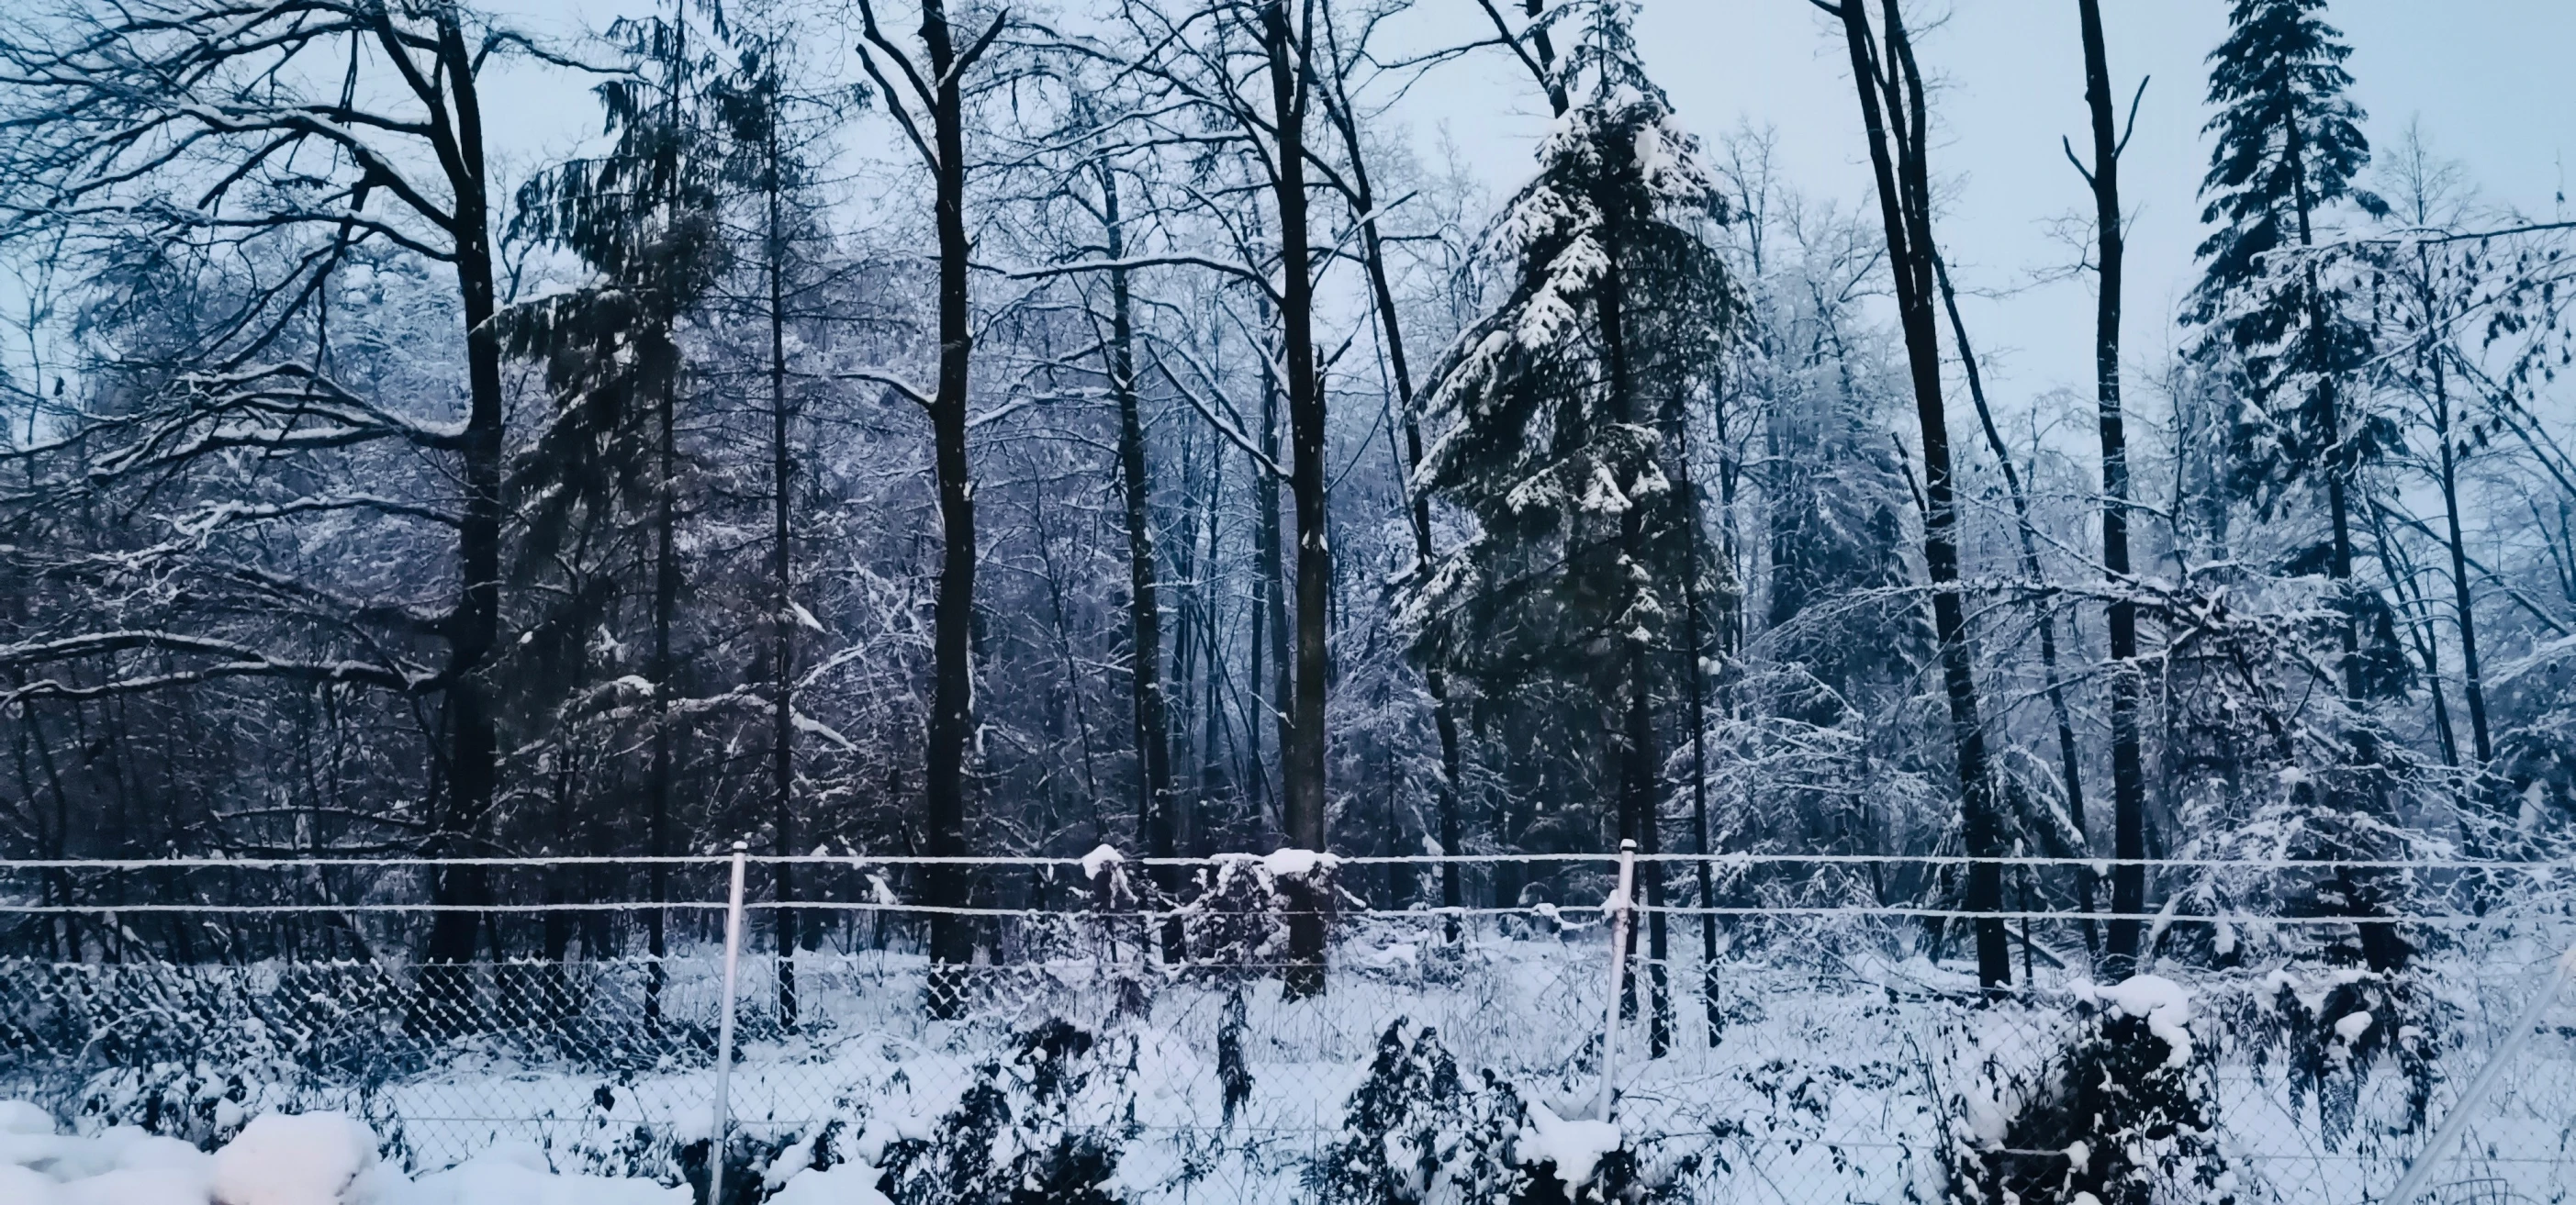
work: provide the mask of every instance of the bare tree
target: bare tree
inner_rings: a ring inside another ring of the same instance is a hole
[[[972,638],[976,567],[974,483],[968,456],[968,404],[973,335],[968,279],[972,246],[966,229],[965,79],[1007,25],[1007,14],[997,14],[983,32],[959,47],[943,0],[920,0],[919,62],[882,32],[872,0],[859,0],[866,42],[862,59],[907,140],[933,178],[938,267],[938,378],[930,394],[887,377],[887,383],[927,410],[932,427],[943,544],[934,630],[934,683],[927,751],[925,850],[934,857],[958,857],[967,854],[966,812],[973,717]],[[942,910],[931,918],[930,956],[942,970],[928,987],[928,1007],[934,1016],[950,1017],[966,1006],[959,968],[971,961],[974,932],[963,916]],[[928,903],[952,910],[967,903],[969,874],[956,864],[936,864],[926,872]]]
[[[1842,20],[1880,201],[1889,265],[1894,277],[1913,388],[1924,463],[1924,550],[1962,798],[1963,840],[1969,857],[1965,909],[1988,914],[2001,908],[2001,867],[1993,860],[2004,854],[2004,822],[1994,794],[1974,678],[1960,581],[1956,492],[1941,383],[1929,168],[1924,90],[1897,0],[1883,0],[1884,46],[1872,32],[1865,0],[1844,0],[1834,5],[1815,3]],[[1991,989],[2011,982],[2006,928],[2000,918],[1982,917],[1974,921],[1980,978]]]
[[[198,538],[160,550],[169,566],[306,617],[316,642],[299,650],[256,636],[167,627],[91,630],[13,646],[0,661],[31,668],[84,659],[103,662],[97,684],[31,683],[22,696],[98,697],[239,677],[358,683],[436,701],[438,807],[422,826],[427,853],[481,854],[494,805],[499,753],[490,663],[500,639],[504,406],[482,75],[496,57],[538,53],[529,41],[457,4],[389,5],[358,0],[289,0],[248,11],[209,0],[164,0],[106,10],[78,4],[11,24],[0,38],[0,88],[7,92],[6,222],[13,239],[66,223],[179,262],[245,254],[275,266],[217,312],[145,404],[85,420],[75,438],[98,456],[89,480],[148,480],[193,473],[239,452],[296,460],[363,446],[398,447],[446,467],[453,487],[411,498],[377,494],[366,481],[323,471],[295,496],[205,513]],[[364,253],[409,258],[453,272],[463,365],[460,413],[425,412],[412,398],[379,398],[331,371],[320,308],[332,272]],[[193,556],[215,533],[287,526],[329,517],[398,526],[441,547],[451,584],[432,599],[353,599],[244,561]],[[478,866],[447,866],[433,875],[432,902],[461,908],[436,914],[427,952],[432,963],[473,958],[488,878]],[[142,653],[166,669],[119,656]]]
[[[2095,352],[2103,486],[2102,537],[2104,571],[2111,577],[2108,624],[2111,661],[2110,694],[2114,799],[2113,913],[2132,918],[2145,910],[2145,782],[2139,730],[2139,702],[2143,684],[2138,668],[2137,607],[2129,589],[2130,561],[2129,538],[2130,472],[2121,394],[2120,329],[2125,246],[2118,186],[2118,165],[2128,134],[2116,131],[2099,0],[2078,0],[2087,80],[2085,93],[2092,129],[2092,165],[2075,164],[2094,193],[2098,280]],[[2115,919],[2110,923],[2110,975],[2119,976],[2139,958],[2142,925],[2134,919]],[[2134,127],[2137,100],[2133,97],[2129,126]]]

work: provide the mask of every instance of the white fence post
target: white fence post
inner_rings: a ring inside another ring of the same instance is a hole
[[[734,1041],[738,962],[742,938],[747,844],[739,840],[733,844],[729,896],[726,917],[721,1004],[712,1109],[708,1205],[723,1205],[724,1161],[729,1129],[729,1077]]]
[[[2460,1096],[2413,1165],[2380,1205],[2411,1205],[2465,1133],[2483,1101],[2541,1023],[2549,1009],[2572,976],[2576,976],[2576,945],[2557,958],[2551,975],[2539,989],[2490,1056],[2487,1063]]]
[[[1603,1036],[1602,1073],[1598,1114],[1601,1121],[1611,1121],[1615,1100],[1615,1079],[1620,1012],[1625,975],[1625,950],[1633,912],[1634,859],[1637,843],[1633,840],[1621,840],[1617,890],[1604,906],[1610,914],[1612,936],[1610,970]]]

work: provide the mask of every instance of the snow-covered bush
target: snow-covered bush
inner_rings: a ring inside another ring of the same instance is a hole
[[[2276,1055],[2281,1061],[2291,1109],[2302,1113],[2313,1100],[2316,1132],[2328,1150],[2342,1150],[2368,1115],[2375,1123],[2364,1139],[2415,1132],[2425,1125],[2434,1085],[2441,1079],[2439,1042],[2444,1009],[2409,970],[2386,975],[2360,966],[2326,967],[2304,974],[2278,968],[2262,978],[2257,994],[2233,1021],[2259,1072]],[[2384,1066],[2393,1076],[2373,1074]]]
[[[1329,910],[1339,891],[1333,880],[1337,860],[1330,855],[1285,848],[1268,855],[1218,854],[1210,867],[1199,872],[1192,899],[1181,911],[1191,961],[1198,967],[1249,969],[1282,962],[1288,956],[1291,913],[1320,906]]]
[[[1315,1162],[1308,1183],[1322,1201],[1393,1205],[1397,1203],[1485,1201],[1530,1205],[1653,1201],[1663,1199],[1663,1177],[1649,1176],[1615,1123],[1559,1117],[1543,1103],[1525,1100],[1512,1084],[1488,1070],[1465,1076],[1435,1031],[1399,1019],[1382,1032],[1367,1077],[1351,1096],[1338,1140]]]
[[[2077,987],[2077,1035],[2062,1053],[2031,1063],[2035,1042],[1985,1042],[1955,1096],[1944,1159],[1946,1199],[1959,1205],[2168,1205],[2184,1202],[2229,1205],[2240,1197],[2236,1178],[2221,1158],[2212,1133],[2213,1061],[2193,1036],[2190,999],[2178,984],[2157,975],[2139,975],[2115,985]],[[2037,1021],[2000,1004],[1989,1012],[1989,1032],[2027,1036]]]
[[[880,1189],[898,1205],[1110,1205],[1119,1199],[1112,1184],[1122,1143],[1133,1135],[1133,1103],[1125,1082],[1124,1041],[1103,1041],[1061,1019],[1052,1018],[1022,1033],[1009,1060],[983,1064],[974,1082],[928,1137],[905,1137],[884,1149]]]
[[[1412,1202],[1501,1199],[1515,1192],[1527,1177],[1510,1156],[1523,1106],[1513,1088],[1488,1072],[1465,1077],[1434,1029],[1413,1027],[1401,1018],[1382,1032],[1368,1075],[1349,1099],[1340,1137],[1315,1165],[1310,1181],[1322,1199],[1337,1202]]]

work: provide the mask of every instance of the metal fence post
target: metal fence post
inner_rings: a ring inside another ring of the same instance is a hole
[[[1623,839],[1620,848],[1617,891],[1604,905],[1610,914],[1612,935],[1610,969],[1603,1036],[1602,1075],[1598,1108],[1599,1121],[1611,1121],[1615,1100],[1615,1077],[1620,1009],[1625,977],[1625,952],[1633,911],[1633,893],[1636,841]]]
[[[2555,967],[2469,1086],[2465,1089],[2413,1165],[2380,1205],[2411,1205],[2464,1134],[2487,1094],[2492,1090],[2505,1068],[2513,1063],[2571,977],[2576,975],[2576,946],[2572,946],[2555,960]]]
[[[708,1205],[723,1205],[724,1163],[729,1124],[729,1076],[734,1040],[738,964],[743,926],[747,843],[734,842],[726,918],[721,1000],[711,1123]]]

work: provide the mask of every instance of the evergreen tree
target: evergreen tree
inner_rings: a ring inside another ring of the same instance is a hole
[[[2324,569],[2340,584],[2353,578],[2349,490],[2358,467],[2376,458],[2394,439],[2388,422],[2367,416],[2344,383],[2370,351],[2365,327],[2345,312],[2343,289],[2303,250],[2316,246],[2322,216],[2345,204],[2379,216],[2386,204],[2353,182],[2370,159],[2360,108],[2343,95],[2352,80],[2341,64],[2351,51],[2318,15],[2324,0],[2237,0],[2229,36],[2213,53],[2209,100],[2221,110],[2206,127],[2218,139],[2201,193],[2209,199],[2202,219],[2218,227],[2197,248],[2206,270],[2186,309],[2185,321],[2208,328],[2203,356],[2232,356],[2244,401],[2230,429],[2232,483],[2269,507],[2292,485],[2322,484],[2328,496],[2330,543],[2293,557],[2293,571]],[[2360,698],[2367,675],[2358,651],[2361,607],[2344,631],[2346,693]]]
[[[682,0],[671,17],[619,21],[609,35],[640,70],[596,87],[613,145],[599,157],[570,161],[534,178],[521,190],[516,236],[569,249],[594,276],[586,285],[503,315],[509,349],[542,359],[558,409],[516,466],[511,483],[527,510],[530,536],[519,557],[519,574],[533,580],[563,571],[576,524],[649,530],[649,589],[647,847],[653,856],[672,854],[681,666],[674,642],[680,615],[682,470],[678,417],[684,370],[678,329],[726,268],[730,253],[719,218],[721,161],[705,94],[717,64],[693,34]],[[621,567],[613,561],[565,596],[573,605],[538,624],[557,660],[579,666],[591,632],[605,629],[593,609],[613,603]],[[658,960],[667,948],[659,910],[646,913],[648,952]],[[667,898],[666,868],[657,862],[649,871],[651,899]],[[657,960],[646,1008],[658,1016],[661,970]]]
[[[1654,715],[1655,667],[1666,664],[1681,606],[1718,591],[1699,556],[1672,446],[1686,401],[1703,393],[1736,303],[1730,279],[1705,229],[1723,210],[1697,141],[1677,125],[1667,98],[1643,75],[1622,3],[1595,6],[1589,35],[1569,58],[1569,71],[1592,86],[1539,149],[1540,173],[1506,207],[1489,235],[1490,252],[1509,267],[1506,300],[1463,334],[1437,371],[1425,405],[1436,436],[1414,484],[1471,515],[1475,532],[1415,582],[1405,618],[1427,663],[1471,682],[1489,699],[1514,698],[1533,685],[1600,702],[1602,779],[1618,783],[1618,835],[1657,853],[1661,758]],[[1665,932],[1660,912],[1649,927],[1659,974]],[[1666,1031],[1659,989],[1653,1040],[1659,1053]],[[1648,873],[1646,898],[1661,903],[1661,876]]]
[[[1615,17],[1595,38],[1599,78],[1590,101],[1576,105],[1539,151],[1540,173],[1507,206],[1488,236],[1489,253],[1509,264],[1509,296],[1461,336],[1435,372],[1424,403],[1436,433],[1417,484],[1472,516],[1475,534],[1443,554],[1405,599],[1419,654],[1477,683],[1489,700],[1542,679],[1608,677],[1598,685],[1625,689],[1624,647],[1657,643],[1683,571],[1678,509],[1657,424],[1662,400],[1692,388],[1723,334],[1730,297],[1724,268],[1698,228],[1717,202],[1694,140],[1674,126],[1666,99],[1639,74]]]
[[[2232,358],[2244,402],[2230,430],[2231,477],[2268,510],[2293,485],[2323,484],[2329,541],[2296,550],[2285,567],[2293,573],[2327,572],[2338,592],[2339,678],[2348,708],[2402,689],[2404,660],[2384,601],[2354,585],[2351,494],[2360,468],[2396,441],[2391,423],[2369,416],[2347,384],[2370,352],[2366,330],[2346,310],[2344,284],[2313,255],[2322,218],[2340,205],[2385,215],[2386,203],[2353,183],[2370,158],[2360,108],[2343,95],[2351,83],[2340,33],[2318,16],[2324,0],[2236,0],[2229,37],[2213,52],[2209,100],[2221,110],[2206,128],[2218,138],[2202,193],[2210,198],[2203,219],[2220,227],[2198,249],[2207,266],[2184,317],[2209,329],[2202,356]],[[2316,836],[2308,852],[2327,858],[2368,857],[2381,829],[2359,815],[2389,816],[2388,750],[2358,714],[2345,725],[2346,764],[2324,784],[2298,783],[2287,803]],[[2320,882],[2309,906],[2355,916],[2385,912],[2390,888],[2377,873],[2345,869]],[[2390,925],[2362,924],[2359,951],[2376,970],[2402,965],[2408,951]]]

